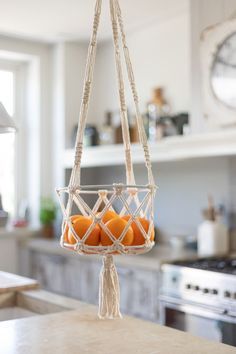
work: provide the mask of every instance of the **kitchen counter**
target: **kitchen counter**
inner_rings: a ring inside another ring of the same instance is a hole
[[[76,354],[80,353],[97,354],[118,354],[122,353],[127,354],[137,353],[150,354],[208,354],[212,353],[223,354],[231,354],[235,353],[235,348],[225,345],[209,341],[175,330],[155,324],[127,317],[121,320],[98,320],[95,307],[89,306],[84,306],[79,310],[75,310],[40,316],[36,316],[29,318],[7,321],[0,323],[0,350],[1,354],[23,354],[27,353],[34,354]]]
[[[128,266],[150,270],[159,271],[161,264],[171,261],[178,260],[188,259],[192,259],[197,258],[197,254],[195,251],[174,249],[169,246],[161,244],[159,246],[158,244],[148,253],[143,255],[135,256],[128,256],[120,255],[114,257],[116,265],[119,266]],[[49,254],[54,254],[66,256],[71,257],[78,257],[78,255],[71,251],[61,248],[59,240],[46,240],[37,238],[39,239],[33,239],[28,241],[27,245],[30,250],[34,250],[42,252]],[[89,256],[83,255],[79,255],[84,259],[90,261],[92,256],[93,259],[100,259],[100,256],[93,255]]]
[[[0,293],[0,313],[12,309],[18,309],[18,319],[0,321],[0,354],[49,354],[53,353],[60,354],[77,354],[82,353],[95,354],[118,354],[122,353],[127,354],[137,353],[150,354],[208,354],[212,353],[227,354],[235,353],[235,348],[226,345],[208,341],[183,332],[165,327],[149,322],[129,317],[113,320],[99,320],[97,316],[97,307],[62,296],[36,289],[21,291],[23,284],[35,282],[30,279],[2,273],[0,277],[8,279],[8,283],[11,287],[5,295]],[[20,318],[22,314],[24,318]]]
[[[39,233],[39,229],[33,229],[28,227],[24,227],[14,228],[15,227],[7,228],[1,228],[0,226],[0,239],[3,238],[15,238],[20,240],[22,239],[26,239],[31,238]]]
[[[21,290],[34,289],[38,287],[38,282],[35,280],[23,277],[13,274],[5,272],[0,271],[0,294],[5,293],[10,291]]]

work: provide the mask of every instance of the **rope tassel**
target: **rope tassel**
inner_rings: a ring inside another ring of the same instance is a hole
[[[99,310],[98,315],[100,319],[107,319],[120,318],[122,317],[120,311],[119,307],[120,303],[120,296],[119,281],[117,271],[113,261],[113,256],[109,255],[103,257],[103,265],[100,273],[99,288]]]

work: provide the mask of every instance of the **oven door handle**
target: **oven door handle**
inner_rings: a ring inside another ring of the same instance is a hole
[[[236,323],[236,319],[235,314],[231,312],[221,308],[219,309],[211,306],[207,306],[201,305],[191,302],[185,301],[171,297],[163,295],[160,296],[160,302],[161,300],[162,307],[169,307],[183,312],[202,317],[206,317],[212,319],[221,320],[230,323]]]

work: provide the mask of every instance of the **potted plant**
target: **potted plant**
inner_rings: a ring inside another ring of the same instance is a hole
[[[56,217],[57,207],[55,203],[52,198],[47,198],[43,197],[42,199],[41,197],[40,208],[40,220],[42,227],[42,233],[43,237],[48,238],[53,238],[54,236],[54,227],[53,222],[55,221]]]

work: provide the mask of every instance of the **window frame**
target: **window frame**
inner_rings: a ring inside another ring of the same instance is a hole
[[[27,195],[27,178],[26,173],[27,167],[27,163],[24,158],[27,147],[27,144],[25,130],[25,122],[24,118],[26,115],[26,77],[27,67],[28,63],[24,61],[18,60],[4,59],[0,58],[0,70],[5,71],[9,71],[13,73],[14,79],[14,89],[13,93],[14,111],[13,118],[15,122],[17,129],[15,133],[15,144],[14,151],[15,149],[14,168],[14,211],[12,216],[13,218],[17,217],[18,213],[18,209],[19,205],[22,200],[26,199]]]

